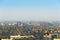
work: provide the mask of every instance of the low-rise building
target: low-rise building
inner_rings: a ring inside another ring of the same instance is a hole
[[[11,40],[9,39],[0,39],[3,40]]]
[[[56,38],[58,39],[53,39],[56,40],[60,40],[60,38]]]

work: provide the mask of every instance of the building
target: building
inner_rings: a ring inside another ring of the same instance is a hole
[[[0,39],[3,40],[11,40],[9,39]]]
[[[58,39],[53,39],[56,40],[60,40],[60,38],[56,38]]]

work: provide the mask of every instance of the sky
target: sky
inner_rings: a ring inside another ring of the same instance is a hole
[[[0,21],[3,20],[28,20],[31,21],[29,20],[42,21],[60,21],[60,0],[0,0]]]

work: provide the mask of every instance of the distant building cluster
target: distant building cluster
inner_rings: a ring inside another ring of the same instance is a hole
[[[54,25],[54,23],[44,22],[23,22],[17,21],[19,22],[15,21],[17,22],[0,22],[0,39],[5,40],[60,40],[60,26],[55,23]],[[55,27],[55,25],[56,25],[56,26]]]

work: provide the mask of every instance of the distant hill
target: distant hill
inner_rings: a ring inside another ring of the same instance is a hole
[[[42,26],[54,26],[52,23],[48,22],[30,22],[33,23],[37,23],[41,25]]]
[[[55,26],[60,26],[60,22],[58,21],[54,21],[51,23]]]
[[[53,24],[48,22],[41,22],[39,23],[43,26],[53,26]]]

